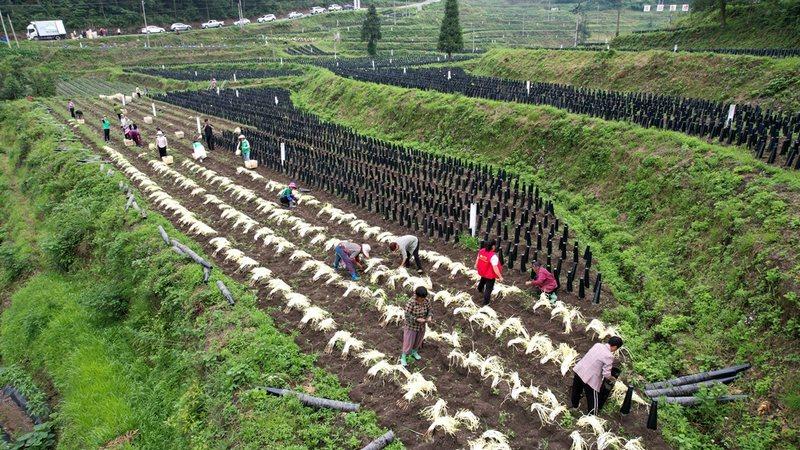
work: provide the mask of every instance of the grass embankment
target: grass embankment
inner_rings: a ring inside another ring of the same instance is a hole
[[[271,397],[256,387],[267,385],[314,389],[317,395],[345,400],[348,392],[334,376],[314,367],[315,356],[302,354],[292,338],[279,332],[248,289],[215,271],[208,285],[202,284],[202,271],[164,246],[156,230],[161,224],[171,236],[200,250],[161,216],[152,212],[144,220],[131,210],[124,212],[125,200],[117,185],[124,177],[99,171],[97,164],[81,164],[76,161],[86,155],[79,144],[59,144],[62,132],[43,109],[26,102],[4,103],[0,108],[0,137],[3,141],[0,201],[0,291],[8,294],[0,322],[0,349],[4,365],[14,365],[16,372],[3,372],[0,379],[21,380],[23,392],[36,392],[20,369],[40,387],[36,405],[41,405],[41,388],[53,397],[60,448],[97,448],[129,432],[134,437],[127,448],[356,448],[382,433],[372,412],[344,414],[306,409],[295,399]],[[238,301],[234,307],[227,306],[213,284],[218,278],[225,281]],[[60,145],[66,145],[67,151],[53,151]]]
[[[757,103],[769,108],[779,108],[789,111],[800,110],[800,58],[773,58],[705,53],[676,53],[665,51],[622,52],[613,50],[605,52],[526,50],[504,49],[490,51],[478,58],[460,64],[474,74],[500,77],[524,81],[558,83],[590,88],[623,91],[644,92],[700,98],[717,101]]]
[[[776,1],[734,5],[728,6],[726,26],[720,26],[717,11],[701,12],[694,12],[674,25],[680,29],[640,34],[626,34],[612,40],[612,46],[620,48],[651,49],[671,49],[676,44],[684,48],[800,48],[800,3],[796,0],[778,0]]]
[[[590,243],[604,275],[621,305],[609,309],[605,318],[621,324],[634,360],[636,371],[652,382],[676,373],[708,369],[750,360],[756,368],[734,386],[754,396],[752,400],[728,406],[668,410],[663,431],[665,438],[680,448],[791,448],[797,441],[798,394],[798,295],[800,267],[796,250],[800,240],[800,175],[761,163],[741,149],[716,146],[677,133],[648,130],[628,124],[586,118],[551,108],[490,101],[346,80],[323,71],[296,84],[293,100],[304,108],[367,133],[433,151],[503,165],[539,185],[555,201],[557,213],[576,231],[582,245]],[[760,418],[755,412],[762,400],[771,402],[771,412]]]

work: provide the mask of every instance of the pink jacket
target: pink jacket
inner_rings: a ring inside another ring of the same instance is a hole
[[[588,385],[594,390],[599,392],[602,386],[603,378],[611,378],[611,371],[614,360],[614,357],[609,345],[605,343],[598,343],[593,346],[577,364],[573,367],[573,371]]]

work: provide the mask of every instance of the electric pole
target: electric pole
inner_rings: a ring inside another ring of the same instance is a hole
[[[150,48],[149,34],[150,34],[147,23],[146,16],[145,5],[145,1],[141,0],[142,9],[145,28],[146,42],[146,48]]]

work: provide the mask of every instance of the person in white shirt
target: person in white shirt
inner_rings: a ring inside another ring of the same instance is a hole
[[[163,158],[167,156],[167,144],[168,146],[167,140],[163,132],[159,129],[157,129],[156,144],[160,157]]]
[[[410,267],[411,259],[413,256],[418,274],[422,274],[423,272],[419,255],[419,240],[416,236],[410,235],[405,235],[396,238],[389,244],[389,248],[393,252],[399,251],[401,255],[401,262],[399,267]]]
[[[206,150],[205,149],[201,142],[202,140],[202,135],[197,135],[195,140],[192,145],[193,149],[192,157],[196,160],[198,160],[202,163],[207,156]]]

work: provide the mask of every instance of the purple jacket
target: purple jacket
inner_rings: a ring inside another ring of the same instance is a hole
[[[593,346],[577,364],[573,367],[573,371],[588,385],[594,390],[599,392],[602,386],[603,378],[611,378],[611,371],[614,360],[614,357],[609,345],[605,343],[598,343]]]

